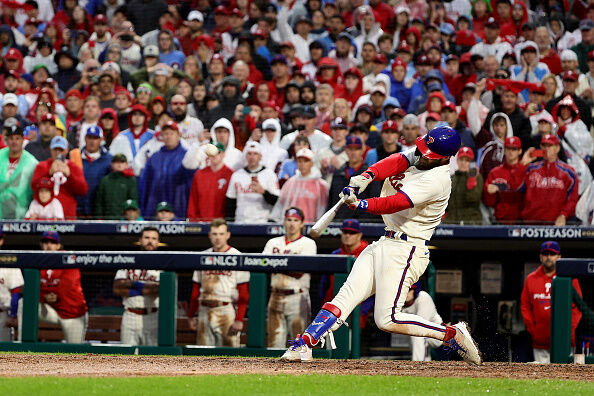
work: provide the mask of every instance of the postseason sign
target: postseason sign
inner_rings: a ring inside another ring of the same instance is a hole
[[[65,222],[0,220],[0,224],[4,233],[27,234],[40,234],[46,231],[56,231],[62,234],[97,235],[111,235],[118,234],[139,235],[144,227],[151,226],[158,228],[159,232],[164,235],[207,235],[209,230],[209,223],[171,222],[161,222],[147,221],[137,222],[115,221],[75,221]],[[563,227],[545,226],[524,226],[512,225],[508,226],[498,225],[491,226],[457,225],[441,225],[436,228],[432,240],[469,239],[521,239],[594,240],[594,227],[567,226]],[[284,228],[282,224],[238,224],[230,223],[229,227],[233,235],[240,236],[275,236],[284,235]],[[383,236],[385,230],[384,225],[377,223],[362,223],[362,231],[365,236],[370,238]],[[340,223],[331,223],[323,233],[321,237],[332,237],[337,238],[341,236]],[[307,224],[303,233],[308,234],[313,224]]]

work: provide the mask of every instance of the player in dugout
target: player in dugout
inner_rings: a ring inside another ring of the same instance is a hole
[[[158,329],[159,283],[161,270],[129,269],[119,269],[115,275],[113,287],[114,294],[122,297],[124,308],[121,326],[121,343],[131,345],[147,345],[156,346],[158,342]],[[140,249],[144,251],[154,251],[158,249],[160,242],[159,230],[155,227],[147,226],[142,231],[139,239]]]
[[[324,336],[329,336],[343,324],[356,305],[375,294],[374,319],[379,329],[388,332],[413,336],[434,338],[459,354],[466,362],[478,365],[482,364],[481,355],[466,323],[460,322],[453,326],[437,324],[416,315],[402,312],[410,288],[424,273],[429,262],[429,241],[445,212],[451,191],[451,180],[449,172],[449,159],[457,153],[461,145],[461,138],[455,130],[448,126],[438,126],[416,141],[416,147],[402,153],[394,154],[370,167],[360,175],[352,177],[340,196],[352,210],[382,215],[386,228],[384,236],[364,250],[357,259],[345,283],[331,302],[324,304],[315,319],[302,334],[298,334],[281,359],[289,361],[313,361],[311,347],[325,343]],[[372,181],[385,179],[379,198],[359,199],[356,194],[363,192]]]
[[[283,348],[286,344],[288,335],[294,334],[302,328],[309,321],[311,308],[309,292],[310,284],[310,274],[295,272],[271,274],[271,291],[268,305],[267,322],[267,347]],[[264,247],[263,254],[290,254],[313,255],[317,254],[317,247],[314,241],[307,237],[303,236],[302,232],[304,225],[304,213],[300,208],[290,207],[285,211],[283,223],[286,235],[270,239]]]
[[[39,320],[50,323],[60,325],[64,334],[67,343],[84,343],[88,319],[88,310],[86,301],[82,290],[80,269],[41,269],[40,274],[40,293]],[[59,233],[52,231],[47,231],[42,234],[40,245],[42,251],[56,251],[63,250]]]
[[[12,328],[16,327],[21,328],[22,315],[19,311],[20,298],[22,294],[22,289],[24,285],[24,280],[20,268],[0,268],[0,342],[5,342],[13,340]],[[3,232],[0,227],[0,249],[4,243]]]
[[[197,331],[197,345],[240,347],[240,334],[243,329],[243,320],[246,312],[249,299],[249,284],[250,274],[246,271],[207,270],[205,271],[194,271],[192,279],[193,283],[192,294],[188,311],[188,322],[190,329]],[[210,225],[209,236],[212,247],[203,252],[207,253],[242,254],[238,250],[230,246],[228,242],[231,236],[227,222],[221,218],[214,218]],[[194,317],[198,311],[198,318]]]

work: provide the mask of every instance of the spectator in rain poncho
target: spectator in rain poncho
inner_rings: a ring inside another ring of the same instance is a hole
[[[290,207],[298,207],[303,210],[305,218],[304,222],[313,222],[323,215],[327,206],[329,186],[327,182],[323,180],[318,172],[311,172],[314,167],[314,154],[310,149],[304,148],[297,152],[296,157],[299,173],[289,179],[283,186],[280,192],[280,196],[271,212],[270,217],[271,220],[281,222],[284,212]]]

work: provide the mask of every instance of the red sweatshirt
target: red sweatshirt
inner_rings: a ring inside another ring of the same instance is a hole
[[[527,276],[521,296],[521,311],[527,330],[531,335],[533,340],[533,347],[539,349],[550,349],[551,315],[551,284],[555,273],[549,276],[545,274],[541,265],[538,269]],[[575,304],[572,304],[572,346],[575,346],[575,330],[582,316]],[[580,296],[582,295],[581,289],[577,279],[573,279],[572,284]]]
[[[512,166],[505,162],[503,164],[491,170],[484,184],[483,199],[485,205],[495,208],[495,218],[501,222],[512,222],[519,219],[523,204],[524,195],[518,191],[524,181],[526,173],[526,167],[519,162]],[[494,194],[488,194],[487,189],[489,184],[497,184],[500,190]]]
[[[226,193],[233,170],[224,165],[219,171],[215,172],[209,167],[197,171],[194,175],[188,202],[187,216],[190,221],[210,221],[215,218],[225,217],[225,211]]]
[[[82,289],[80,281],[81,276],[79,269],[60,269],[54,270],[50,269],[40,271],[41,284],[40,289],[40,302],[45,303],[45,296],[50,293],[55,293],[57,296],[57,302],[50,304],[56,311],[61,318],[68,319],[79,317],[83,315],[87,312],[87,304]]]
[[[525,203],[521,218],[527,222],[554,222],[557,217],[562,214],[568,219],[573,216],[578,198],[578,180],[575,170],[570,166],[558,160],[552,163],[544,161],[539,161],[528,166],[525,181],[522,190],[525,190]]]
[[[82,168],[68,159],[67,164],[70,170],[70,175],[66,180],[65,184],[60,185],[59,193],[56,197],[62,205],[64,214],[66,220],[72,219],[76,219],[77,200],[75,196],[83,196],[87,193],[88,187],[86,180],[85,180]],[[31,187],[36,195],[37,191],[35,187],[42,177],[53,177],[48,173],[54,160],[50,159],[38,163],[34,171],[31,183]]]

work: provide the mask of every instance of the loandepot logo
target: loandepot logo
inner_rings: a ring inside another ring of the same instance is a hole
[[[288,258],[279,259],[271,258],[246,257],[244,260],[244,266],[253,266],[270,267],[274,268],[279,267],[288,267]]]

